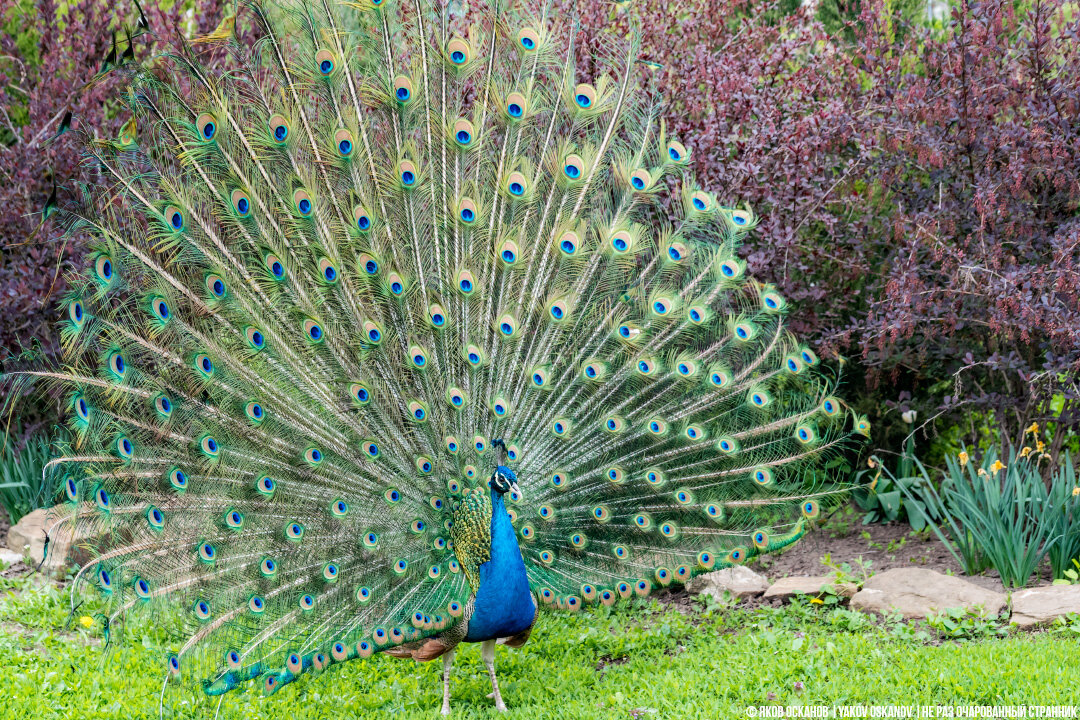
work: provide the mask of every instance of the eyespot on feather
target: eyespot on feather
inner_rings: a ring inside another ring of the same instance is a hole
[[[468,64],[472,59],[472,52],[469,43],[460,37],[454,37],[447,45],[446,52],[446,56],[452,66],[457,67],[462,67]]]
[[[379,345],[383,337],[383,333],[381,325],[377,322],[373,320],[365,320],[362,325],[362,332],[368,343],[374,345]]]
[[[390,293],[396,297],[401,297],[404,293],[407,287],[405,280],[400,274],[395,271],[390,271],[386,276],[384,282],[384,286]]]
[[[572,424],[570,418],[561,417],[555,419],[552,424],[552,432],[557,437],[564,438],[568,436],[570,432]]]
[[[519,171],[514,171],[508,175],[504,186],[506,191],[513,197],[519,198],[525,195],[529,188],[528,181],[524,174]]]
[[[512,267],[520,260],[520,250],[516,242],[509,240],[505,240],[497,247],[497,255],[498,259],[504,267]]]
[[[634,244],[634,240],[632,234],[626,230],[619,230],[612,234],[608,239],[608,243],[612,251],[620,255],[632,251]]]
[[[262,331],[252,325],[248,325],[244,330],[244,334],[247,338],[247,343],[251,349],[257,352],[267,347],[267,340],[265,335],[262,335]]]
[[[322,327],[316,320],[309,318],[304,321],[303,328],[304,335],[306,339],[313,343],[321,343],[324,338],[324,332]]]
[[[686,148],[680,143],[676,141],[670,141],[667,146],[664,161],[672,163],[685,164],[689,158],[689,154]]]
[[[251,209],[250,204],[250,197],[242,190],[236,189],[231,192],[230,197],[233,209],[239,217],[244,218],[248,217]]]
[[[526,52],[533,52],[540,46],[540,35],[536,30],[530,27],[524,27],[517,33],[517,46]]]
[[[469,296],[475,291],[476,285],[475,277],[472,272],[466,269],[461,269],[456,276],[456,286],[459,292],[465,296]]]
[[[430,323],[434,328],[439,329],[446,327],[448,320],[448,316],[445,309],[439,303],[432,303],[428,309],[428,318]]]
[[[409,103],[413,99],[414,91],[413,84],[410,78],[404,75],[399,75],[394,78],[393,85],[393,92],[395,100],[402,105]]]
[[[71,323],[77,328],[81,328],[85,320],[85,312],[82,302],[78,300],[73,300],[68,305],[68,317]]]
[[[679,240],[675,240],[670,243],[667,248],[665,253],[667,261],[673,263],[680,263],[688,259],[690,255],[690,249],[687,244]]]
[[[581,240],[579,235],[576,231],[570,230],[566,230],[558,237],[556,245],[558,250],[563,257],[571,257],[577,254],[581,246]]]
[[[224,281],[221,276],[214,273],[206,275],[204,282],[205,286],[213,299],[223,299],[227,293],[227,289]]]
[[[476,220],[478,216],[477,204],[470,197],[463,197],[458,203],[456,216],[458,220],[467,226],[473,224]]]
[[[323,49],[318,51],[315,56],[315,66],[319,74],[324,77],[329,77],[333,72],[335,68],[335,59],[333,54],[328,50]]]
[[[352,156],[354,148],[354,143],[351,133],[346,129],[339,129],[334,136],[334,145],[339,156],[343,158],[348,158]]]
[[[464,354],[467,362],[474,368],[480,368],[485,362],[485,355],[482,349],[476,344],[471,343],[466,346]]]
[[[419,179],[419,173],[416,165],[412,161],[403,159],[398,162],[398,179],[402,188],[409,189],[416,187]]]
[[[512,92],[506,98],[504,109],[507,118],[512,121],[516,121],[526,116],[528,108],[527,101],[524,95],[518,92]]]
[[[517,320],[512,314],[506,313],[500,317],[496,323],[496,328],[500,336],[505,339],[509,339],[516,336],[518,325]]]
[[[475,136],[475,132],[473,124],[467,119],[461,118],[456,120],[451,129],[451,136],[454,142],[461,148],[467,148],[471,146]]]
[[[653,184],[653,179],[649,171],[643,168],[635,169],[630,175],[629,183],[633,189],[640,192],[650,189]]]
[[[167,396],[163,394],[160,394],[154,398],[154,406],[156,411],[162,418],[167,419],[171,416],[174,407],[171,399]]]
[[[371,228],[372,221],[369,213],[362,206],[358,205],[352,209],[354,226],[360,233],[367,233]],[[360,266],[363,267],[363,262]]]
[[[710,194],[704,191],[699,190],[692,193],[689,198],[689,206],[692,211],[702,213],[707,213],[715,210],[716,206],[715,198]]]
[[[636,360],[635,369],[638,374],[644,377],[652,377],[658,374],[658,365],[654,359],[647,357],[643,357]]]
[[[412,400],[407,404],[408,415],[413,422],[420,423],[426,422],[428,418],[429,412],[426,404],[418,400]]]
[[[418,370],[426,370],[428,365],[428,355],[426,350],[421,346],[417,344],[412,344],[408,350],[408,354],[411,365]]]
[[[278,145],[284,144],[288,140],[290,129],[289,124],[286,118],[280,114],[273,114],[268,121],[268,126],[271,140]]]
[[[285,267],[281,260],[273,253],[267,253],[264,258],[264,265],[276,282],[285,278]]]
[[[585,172],[585,164],[583,159],[577,154],[570,154],[563,161],[563,175],[565,180],[572,183],[581,180]]]
[[[172,232],[180,232],[184,230],[185,224],[185,220],[183,212],[176,205],[168,205],[163,212],[163,217],[166,224]]]
[[[201,113],[196,120],[196,127],[198,131],[200,139],[204,142],[210,142],[216,138],[218,131],[218,123],[216,117],[211,113]]]
[[[312,197],[308,191],[302,188],[298,188],[293,193],[293,206],[297,213],[303,218],[307,218],[312,215],[313,207],[313,202]]]
[[[592,109],[596,102],[597,98],[597,93],[595,88],[591,84],[582,83],[575,87],[572,100],[574,108],[580,110],[587,110]]]

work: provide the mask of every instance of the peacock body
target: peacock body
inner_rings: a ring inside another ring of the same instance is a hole
[[[444,657],[444,712],[449,712],[449,660],[458,641],[481,642],[494,686],[493,642],[524,643],[542,605],[569,611],[638,596],[791,543],[846,487],[821,468],[869,425],[836,398],[814,352],[784,331],[782,297],[747,277],[735,247],[756,222],[749,210],[723,206],[692,179],[689,148],[667,135],[633,35],[612,40],[591,60],[596,72],[580,77],[572,41],[548,6],[486,8],[425,0],[247,2],[225,32],[246,21],[259,38],[250,48],[229,42],[230,73],[211,75],[191,52],[160,58],[147,69],[128,65],[130,121],[116,140],[86,140],[87,157],[99,174],[57,218],[97,239],[89,269],[74,281],[63,319],[65,366],[18,374],[16,382],[45,378],[68,397],[70,418],[61,458],[72,521],[98,540],[97,557],[78,574],[108,596],[113,627],[129,613],[167,603],[183,607],[186,638],[164,662],[169,679],[194,678],[216,696],[257,678],[268,693],[313,670],[379,652],[425,660]]]

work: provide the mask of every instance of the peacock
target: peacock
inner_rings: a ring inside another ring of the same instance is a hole
[[[106,597],[106,627],[120,628],[129,614],[168,607],[180,615],[184,636],[163,662],[164,685],[193,683],[211,697],[254,685],[271,694],[302,676],[375,653],[442,663],[443,714],[450,712],[450,672],[457,644],[479,641],[496,708],[506,710],[494,669],[496,643],[521,647],[546,608],[568,612],[631,600],[787,546],[851,488],[838,465],[870,423],[834,394],[839,377],[784,328],[785,301],[775,288],[750,278],[736,248],[758,222],[750,208],[724,204],[693,180],[691,148],[669,135],[662,117],[668,102],[633,32],[608,33],[580,69],[575,23],[547,2],[407,0],[245,0],[216,36],[139,65],[132,54],[107,72],[124,76],[127,121],[116,138],[77,127],[94,180],[77,184],[51,218],[67,233],[92,237],[92,251],[62,304],[63,363],[8,372],[12,383],[35,383],[65,398],[67,412],[57,460],[71,522],[93,551],[73,586],[94,586]],[[211,72],[193,48],[227,54],[226,71]],[[234,40],[240,26],[255,40]]]

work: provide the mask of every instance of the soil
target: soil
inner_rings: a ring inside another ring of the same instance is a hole
[[[829,574],[834,570],[822,563],[826,555],[832,565],[850,564],[850,574],[860,577],[859,563],[869,563],[867,573],[879,573],[886,570],[905,567],[919,567],[959,576],[987,589],[1002,592],[1006,590],[997,572],[991,569],[977,576],[965,576],[957,561],[931,530],[915,533],[906,523],[874,523],[862,526],[860,514],[853,510],[839,513],[827,524],[812,531],[798,542],[782,551],[756,558],[747,565],[773,582],[781,577],[802,575],[809,576]],[[1029,583],[1029,587],[1051,583],[1049,565],[1044,565],[1040,579]]]

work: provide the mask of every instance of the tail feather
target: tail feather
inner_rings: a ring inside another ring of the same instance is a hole
[[[523,491],[507,497],[531,582],[544,601],[567,610],[640,594],[793,542],[847,486],[822,470],[869,427],[837,399],[816,355],[787,334],[776,290],[749,280],[735,248],[757,220],[746,210],[725,207],[692,180],[689,149],[666,134],[657,93],[644,92],[634,36],[601,42],[590,79],[574,66],[575,48],[548,6],[473,10],[441,2],[252,0],[239,16],[254,19],[258,39],[251,48],[229,45],[231,73],[211,75],[190,50],[163,57],[153,70],[129,68],[131,118],[120,142],[84,142],[102,182],[81,189],[81,202],[57,213],[69,229],[97,237],[89,266],[63,304],[64,365],[8,376],[66,389],[70,422],[60,449],[73,522],[95,530],[99,554],[78,576],[110,596],[112,621],[139,607],[180,602],[187,640],[166,663],[169,674],[198,677],[212,696],[260,676],[266,693],[329,664],[384,651],[428,659],[444,644],[435,638],[461,621],[477,578],[450,543],[454,508],[489,477],[495,440],[502,439]]]

